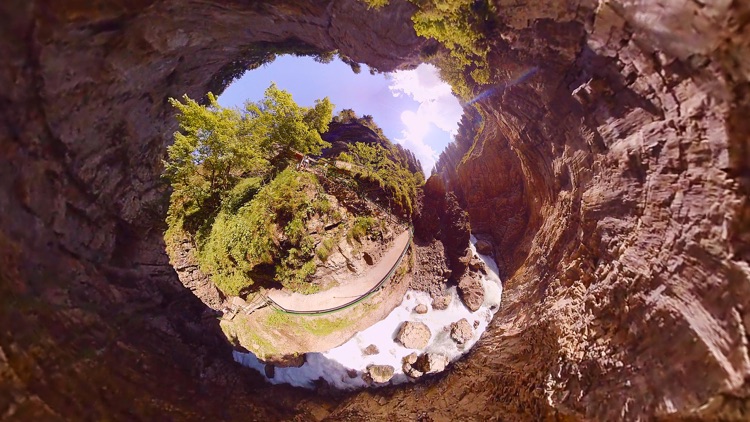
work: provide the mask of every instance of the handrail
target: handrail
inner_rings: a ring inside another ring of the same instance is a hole
[[[413,227],[409,228],[410,233],[409,240],[404,248],[397,261],[379,283],[362,295],[355,299],[342,305],[336,307],[320,310],[301,311],[286,309],[264,294],[265,298],[272,307],[281,312],[289,314],[302,315],[319,315],[328,314],[348,308],[358,303],[367,298],[380,289],[386,281],[388,281],[393,275],[395,271],[401,263],[412,242],[413,236]]]

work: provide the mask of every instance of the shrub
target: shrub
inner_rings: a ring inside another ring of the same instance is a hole
[[[353,240],[361,243],[361,240],[367,235],[375,233],[374,229],[379,226],[379,225],[376,219],[368,216],[369,217],[357,217],[354,222],[347,235],[347,239],[351,244]]]
[[[253,285],[254,281],[249,274],[260,264],[274,264],[276,269],[275,279],[282,284],[296,290],[303,289],[303,283],[315,270],[312,240],[307,232],[306,222],[316,213],[312,198],[321,190],[316,177],[312,174],[288,168],[260,190],[251,200],[243,205],[234,214],[224,209],[216,218],[209,237],[201,246],[199,257],[201,264],[212,276],[213,280],[225,294],[237,294]]]
[[[321,261],[325,262],[333,251],[336,244],[336,238],[327,238],[317,247],[316,254]]]

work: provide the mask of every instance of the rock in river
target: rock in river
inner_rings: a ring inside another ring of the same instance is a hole
[[[407,348],[416,349],[424,349],[427,345],[431,337],[431,332],[426,324],[419,322],[406,321],[401,326],[396,337],[397,341]]]
[[[478,310],[483,302],[484,298],[484,288],[480,279],[475,276],[465,275],[458,284],[459,295],[462,301],[463,301],[467,308],[474,312]]]
[[[468,341],[473,337],[473,332],[472,327],[466,319],[464,318],[460,320],[451,324],[450,336],[457,344],[462,345]]]

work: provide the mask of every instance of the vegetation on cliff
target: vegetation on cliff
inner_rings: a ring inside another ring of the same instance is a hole
[[[490,72],[487,61],[487,55],[489,48],[488,34],[493,23],[495,6],[489,0],[408,0],[418,8],[412,17],[414,29],[419,36],[436,40],[446,50],[428,55],[427,60],[432,62],[439,68],[442,79],[451,84],[455,93],[464,100],[469,100],[472,96],[472,85],[489,83]],[[390,0],[363,0],[370,8],[377,9],[388,4]]]
[[[168,214],[167,245],[186,237],[192,240],[200,267],[225,294],[236,295],[273,282],[302,293],[312,293],[321,287],[310,282],[310,278],[331,253],[338,241],[346,237],[350,243],[359,241],[363,237],[377,238],[379,233],[372,217],[359,210],[352,214],[343,209],[333,209],[336,198],[325,191],[321,178],[328,183],[348,183],[350,191],[366,196],[370,191],[361,187],[375,186],[390,208],[410,216],[417,188],[424,180],[421,171],[412,171],[414,158],[382,137],[382,144],[368,145],[352,138],[346,142],[345,152],[339,151],[329,158],[354,164],[346,172],[329,165],[304,168],[298,165],[299,155],[318,156],[331,144],[321,138],[331,123],[333,106],[327,98],[316,102],[315,107],[299,107],[289,94],[272,84],[259,102],[247,102],[242,110],[220,107],[214,95],[208,93],[206,106],[185,96],[181,102],[171,98],[181,130],[175,133],[175,143],[169,147],[164,174],[173,187]],[[370,119],[366,130],[383,135]],[[360,124],[352,111],[348,123]],[[319,228],[340,226],[340,230],[322,230]]]
[[[420,162],[416,158],[413,153],[397,144],[391,143],[369,115],[358,117],[353,110],[345,109],[333,118],[332,126],[345,137],[356,137],[356,142],[346,142],[340,150],[334,150],[339,160],[352,163],[351,173],[359,184],[368,185],[375,185],[385,191],[388,202],[387,207],[394,210],[403,216],[411,216],[414,211],[414,201],[418,189],[425,181]],[[353,125],[359,129],[366,129],[370,133],[352,132],[346,133],[341,127],[346,125]]]

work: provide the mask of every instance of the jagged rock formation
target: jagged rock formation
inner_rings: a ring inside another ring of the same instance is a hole
[[[473,229],[492,235],[506,280],[504,304],[475,353],[409,401],[416,387],[359,393],[337,401],[288,388],[269,387],[231,361],[230,348],[200,302],[178,282],[161,242],[166,192],[158,177],[163,149],[175,127],[165,97],[218,91],[232,76],[271,49],[340,49],[348,56],[386,70],[416,61],[422,44],[408,27],[411,5],[396,1],[382,12],[368,12],[358,1],[184,2],[151,0],[113,4],[47,4],[12,0],[1,4],[0,63],[0,228],[0,368],[1,414],[19,419],[120,419],[168,417],[175,419],[240,419],[249,414],[264,420],[449,418],[456,412],[475,420],[702,418],[747,419],[750,369],[747,346],[750,323],[750,209],[746,200],[750,187],[749,11],[745,2],[497,1],[500,24],[490,58],[498,85],[477,101],[485,127],[474,143],[472,119],[464,122],[464,139],[441,160],[440,179],[468,212]]]

